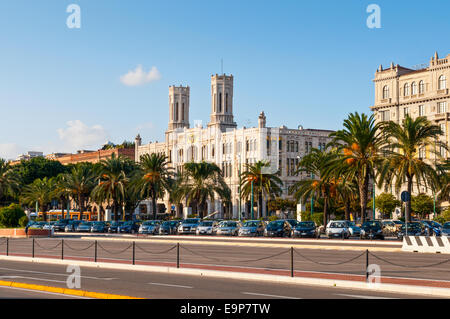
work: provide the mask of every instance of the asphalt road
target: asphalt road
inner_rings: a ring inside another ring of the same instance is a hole
[[[258,243],[243,246],[235,245],[223,245],[219,242],[209,242],[205,244],[188,243],[180,241],[180,261],[181,267],[200,267],[204,265],[215,266],[233,266],[241,269],[250,268],[269,270],[280,270],[289,271],[291,264],[290,249],[288,244],[284,247],[258,247]],[[379,264],[382,277],[397,277],[419,279],[445,280],[450,281],[449,255],[408,253],[404,252],[377,252],[369,254],[369,264]],[[302,271],[344,274],[365,275],[366,267],[366,261],[365,252],[341,250],[307,249],[295,249],[294,254],[294,271]],[[35,239],[34,257],[49,257],[71,259],[94,260],[95,252],[94,241],[64,238],[64,251],[61,239]],[[152,242],[136,240],[135,249],[135,264],[161,264],[171,266],[176,266],[177,254],[176,243],[170,242]],[[112,241],[100,241],[97,246],[97,261],[105,261],[127,263],[132,264],[132,242]],[[9,254],[13,255],[32,256],[32,239],[9,239]],[[0,254],[5,255],[6,245],[0,240]],[[430,266],[438,263],[442,264]]]
[[[271,282],[266,283],[258,281],[212,278],[184,275],[138,272],[119,270],[99,269],[87,267],[81,267],[81,284],[80,289],[88,291],[131,296],[152,299],[288,299],[352,299],[423,298],[423,296],[417,296],[406,294],[397,294],[355,290],[332,287],[326,288],[301,285],[279,284]],[[0,280],[12,280],[25,283],[66,288],[66,279],[71,273],[67,271],[67,267],[62,265],[40,264],[24,262],[0,261]],[[0,288],[0,298],[68,298],[68,296],[1,287]]]

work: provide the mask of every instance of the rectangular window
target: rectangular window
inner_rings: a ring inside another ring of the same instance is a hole
[[[438,113],[446,113],[447,111],[446,102],[439,102],[438,105]]]
[[[425,112],[424,107],[424,105],[419,105],[419,116],[424,116]]]
[[[381,120],[384,121],[390,121],[390,111],[383,111],[379,112],[381,113]]]
[[[410,108],[406,107],[404,109],[404,117],[406,117],[409,113],[409,109]]]

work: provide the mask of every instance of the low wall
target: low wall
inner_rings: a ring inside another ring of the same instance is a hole
[[[0,237],[26,237],[25,229],[23,228],[9,228],[5,229],[0,229]],[[28,229],[28,237],[50,237],[51,233],[51,231],[49,230],[37,229]]]

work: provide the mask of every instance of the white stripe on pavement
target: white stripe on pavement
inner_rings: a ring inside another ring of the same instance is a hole
[[[180,288],[184,288],[191,289],[194,287],[189,286],[185,286],[172,284],[158,283],[148,283],[148,284],[162,286],[173,287]]]
[[[282,296],[278,295],[264,294],[260,293],[246,292],[240,292],[243,294],[248,295],[261,296],[277,298],[286,299],[303,299],[301,298],[296,297]]]
[[[336,294],[334,295],[341,296],[354,298],[363,299],[398,299],[400,298],[387,297],[373,296],[359,295],[341,294]]]

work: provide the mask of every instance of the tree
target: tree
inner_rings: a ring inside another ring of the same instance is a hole
[[[411,207],[412,209],[415,213],[420,215],[422,220],[426,215],[427,215],[433,212],[434,208],[434,202],[432,197],[422,193],[423,194],[419,194],[416,196],[412,196],[411,203]]]
[[[270,199],[281,195],[283,182],[278,176],[278,172],[270,172],[270,163],[266,161],[258,161],[253,164],[246,164],[245,170],[241,174],[241,197],[249,200],[252,192],[252,180],[253,182],[253,191],[256,195],[258,206],[258,211],[261,215],[257,217],[262,217],[262,199],[265,198],[267,202]],[[250,210],[254,210],[252,206]]]
[[[369,183],[370,179],[375,179],[375,173],[382,161],[379,151],[381,147],[385,142],[379,129],[380,124],[375,124],[374,115],[369,117],[365,114],[360,114],[357,112],[350,114],[344,122],[344,129],[335,132],[329,135],[334,139],[330,144],[335,147],[340,154],[329,166],[327,175],[331,170],[335,174],[342,177],[347,181],[355,180],[358,187],[361,212],[360,210],[361,222],[365,221],[369,189]]]
[[[139,174],[136,178],[136,184],[138,192],[140,198],[151,198],[152,202],[153,218],[157,219],[157,199],[164,197],[165,193],[171,190],[171,181],[173,177],[172,169],[168,167],[168,159],[165,155],[152,153],[151,155],[147,154],[140,157],[140,169]]]
[[[216,164],[204,162],[198,163],[190,162],[192,163],[185,163],[183,168],[182,179],[178,191],[181,196],[186,199],[188,205],[195,203],[197,206],[197,211],[200,212],[200,216],[202,219],[207,208],[207,201],[214,202],[216,197],[220,198],[224,202],[230,201],[231,191],[224,180],[220,169]]]
[[[383,151],[386,156],[380,174],[379,185],[393,183],[398,191],[406,182],[407,190],[411,195],[413,189],[413,185],[416,184],[418,190],[420,184],[426,188],[439,189],[440,181],[436,168],[425,157],[424,151],[428,151],[429,154],[435,155],[435,158],[440,158],[439,149],[448,149],[447,146],[438,139],[443,133],[439,126],[433,124],[424,117],[419,117],[413,120],[408,114],[401,124],[390,121],[383,124],[382,129],[388,142],[383,148]],[[406,203],[405,217],[408,222],[411,220],[411,200]]]
[[[22,181],[23,185],[28,185],[38,178],[42,179],[45,177],[49,178],[55,177],[61,173],[65,173],[68,171],[67,168],[58,161],[53,160],[49,160],[43,157],[37,157],[27,160],[23,160],[18,164],[14,166],[14,171],[16,171]]]
[[[20,178],[16,171],[3,159],[0,158],[0,199],[6,196],[13,196],[19,191],[21,184]]]
[[[0,224],[1,226],[10,228],[13,227],[17,227],[19,226],[19,222],[22,217],[26,216],[23,210],[20,206],[21,205],[15,204],[13,203],[7,207],[1,208],[0,211]]]
[[[375,197],[375,207],[381,212],[383,216],[390,216],[390,215],[395,209],[397,207],[401,206],[401,202],[395,198],[395,196],[389,193],[383,193]],[[373,199],[371,199],[368,204],[368,207],[373,207]]]
[[[120,155],[117,157],[112,153],[112,157],[101,161],[101,168],[98,183],[92,191],[92,197],[95,202],[107,202],[111,205],[115,220],[118,221],[119,209],[125,203],[130,179],[129,175],[131,170],[132,164],[129,159]],[[125,217],[124,213],[123,217]]]
[[[289,192],[297,202],[305,202],[312,197],[316,198],[322,198],[324,202],[323,207],[323,224],[326,225],[329,211],[331,197],[336,195],[336,179],[330,177],[330,175],[327,176],[325,172],[329,164],[336,156],[336,152],[330,152],[323,150],[313,149],[310,153],[303,157],[299,163],[297,172],[295,173],[305,172],[314,176],[313,178],[299,181],[297,182],[289,188]]]
[[[91,192],[96,185],[97,176],[91,163],[79,163],[68,173],[65,174],[62,180],[60,178],[60,182],[63,182],[62,189],[64,195],[68,193],[77,204],[79,209],[81,213],[85,211]]]
[[[42,179],[38,178],[32,184],[25,186],[25,187],[22,193],[21,201],[26,204],[32,207],[37,203],[41,212],[43,212],[44,221],[46,219],[47,205],[51,202],[53,194],[55,187],[55,180],[52,178],[48,179],[46,176]]]

